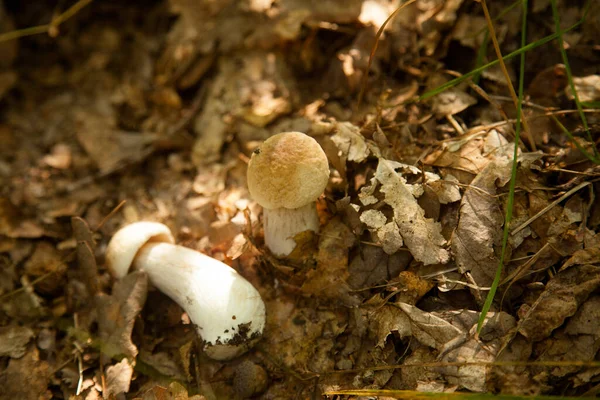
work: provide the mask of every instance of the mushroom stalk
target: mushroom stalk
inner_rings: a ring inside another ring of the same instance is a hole
[[[296,246],[295,236],[300,233],[306,231],[311,231],[318,232],[319,228],[319,218],[314,201],[302,207],[294,209],[281,208],[271,209],[264,208],[263,213],[264,234],[265,244],[275,256],[282,257],[289,255]]]
[[[232,268],[221,262],[189,248],[172,244],[173,238],[167,227],[161,224],[148,222],[139,222],[122,228],[113,237],[108,245],[106,259],[109,270],[118,278],[124,277],[131,266],[136,269],[145,271],[153,285],[181,306],[186,312],[203,340],[205,353],[215,360],[228,360],[245,352],[261,337],[265,322],[265,306],[258,291],[245,279]]]

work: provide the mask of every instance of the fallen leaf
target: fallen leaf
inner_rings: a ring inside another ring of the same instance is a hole
[[[349,294],[350,288],[347,282],[348,276],[348,256],[349,248],[352,247],[355,241],[355,237],[346,225],[341,222],[339,218],[334,218],[323,228],[320,234],[319,245],[319,249],[316,257],[317,263],[316,269],[309,271],[306,275],[306,279],[302,287],[303,293],[331,299],[337,299],[349,305],[357,305],[358,299]]]
[[[121,166],[128,162],[140,161],[148,154],[148,150],[152,144],[156,139],[155,135],[136,132],[126,132],[115,129],[111,120],[112,116],[101,115],[93,110],[77,110],[77,119],[79,123],[79,127],[76,133],[78,141],[99,168],[100,172],[106,174],[114,171]]]
[[[347,281],[350,286],[355,289],[365,288],[374,285],[378,285],[398,276],[401,271],[407,267],[412,259],[412,256],[407,252],[398,252],[392,255],[386,254],[381,247],[365,245],[359,248],[359,252],[352,258],[348,267],[349,277]]]
[[[405,179],[394,170],[402,164],[380,158],[374,179],[381,183],[380,191],[385,194],[384,201],[392,207],[394,214],[394,221],[398,226],[405,244],[415,259],[426,264],[443,264],[449,261],[449,252],[443,247],[447,242],[441,234],[441,224],[425,217],[424,212],[413,195],[417,190],[406,183]]]
[[[534,342],[549,337],[552,331],[562,325],[566,318],[573,316],[581,304],[587,299],[589,295],[600,286],[600,267],[592,265],[583,265],[572,267],[555,275],[548,283],[545,289],[533,305],[524,307],[519,313],[522,317],[518,329],[520,333]]]
[[[58,143],[51,148],[51,153],[43,157],[44,163],[53,168],[60,169],[66,169],[70,168],[72,160],[72,152],[70,146],[62,143]]]
[[[460,182],[467,183],[476,175],[482,171],[489,163],[498,158],[503,158],[512,151],[513,145],[509,143],[497,130],[493,129],[488,132],[477,132],[452,139],[444,142],[441,149],[434,151],[425,158],[424,163],[427,165],[451,169],[453,174],[457,177]],[[495,147],[491,146],[494,142]]]
[[[452,115],[460,113],[472,105],[476,104],[477,100],[462,90],[457,88],[451,88],[433,97],[432,106],[432,110],[439,116]]]
[[[24,265],[25,271],[29,277],[34,279],[49,274],[44,280],[36,284],[36,290],[43,294],[51,294],[64,286],[64,277],[67,271],[67,267],[60,252],[56,249],[54,245],[49,242],[43,241],[37,243],[33,253]]]
[[[115,396],[129,392],[130,385],[133,374],[133,365],[127,358],[123,358],[120,362],[110,366],[106,369],[106,396]]]
[[[184,381],[186,378],[179,366],[170,354],[165,352],[160,352],[153,354],[142,349],[139,354],[138,359],[142,362],[150,366],[164,376],[177,380]]]
[[[573,77],[573,83],[579,99],[579,101],[586,102],[591,102],[600,100],[600,75],[590,75],[583,77]],[[569,84],[565,89],[567,95],[571,100],[573,97],[573,93]]]
[[[6,326],[4,327],[0,327],[0,357],[4,356],[8,356],[12,358],[21,358],[26,352],[27,345],[34,336],[34,332],[29,327],[13,326]]]
[[[566,334],[561,328],[553,333],[552,337],[546,339],[536,344],[535,348],[537,353],[540,355],[538,359],[541,363],[545,361],[550,363],[555,361],[564,362],[572,361],[577,362],[593,361],[596,354],[600,348],[600,342],[596,335],[585,335],[585,334],[574,336]],[[570,365],[562,366],[540,368],[537,370],[545,370],[549,372],[550,378],[555,377],[563,377],[580,371],[582,367],[576,365],[568,366]]]
[[[34,347],[21,358],[10,360],[6,369],[0,373],[0,398],[6,399],[41,400],[48,400],[53,397],[48,388],[52,371],[47,361],[40,360],[38,349]]]
[[[333,125],[336,133],[329,138],[334,142],[342,156],[341,157],[344,163],[347,161],[359,163],[366,160],[367,157],[371,154],[369,148],[365,139],[360,132],[360,129],[356,126],[349,122],[338,122]]]
[[[591,335],[600,338],[600,296],[590,296],[579,308],[576,314],[570,318],[565,328],[565,333],[572,335]]]
[[[501,246],[502,230],[498,228],[503,225],[504,217],[500,201],[496,194],[496,187],[507,183],[510,178],[511,165],[509,160],[498,160],[487,165],[484,169],[471,183],[465,192],[462,198],[458,225],[451,239],[452,247],[457,265],[461,273],[471,272],[475,283],[481,287],[489,287],[493,281],[498,263],[498,252]]]
[[[139,397],[133,400],[206,400],[205,396],[199,395],[188,396],[188,390],[178,382],[171,382],[168,387],[160,386],[154,386],[149,390],[144,393],[143,397],[139,398]]]
[[[138,352],[137,347],[131,342],[131,335],[136,317],[140,314],[146,299],[148,283],[146,274],[141,271],[135,271],[114,284],[112,295],[98,294],[96,298],[98,319],[98,335],[101,342],[102,352],[111,358],[121,355],[134,359]]]
[[[443,318],[461,331],[461,335],[456,337],[445,344],[441,361],[450,363],[463,362],[494,362],[504,342],[504,338],[516,325],[515,319],[510,315],[504,312],[488,313],[484,322],[479,339],[473,336],[481,313],[468,310],[437,313],[431,313]],[[482,365],[465,365],[463,366],[451,366],[439,368],[443,376],[448,382],[475,392],[486,392],[490,373],[490,369]]]

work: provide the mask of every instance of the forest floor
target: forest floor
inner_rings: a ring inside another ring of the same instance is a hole
[[[526,18],[527,43],[539,43],[555,33],[557,15],[564,34],[525,52],[523,111],[518,114],[511,88],[519,89],[520,56],[506,60],[506,72],[498,63],[440,91],[434,90],[497,58],[492,37],[504,56],[521,48],[522,2],[489,1],[495,33],[491,36],[481,2],[458,0],[416,0],[398,12],[378,38],[377,31],[400,4],[398,0],[157,0],[149,1],[81,0],[27,2],[0,0],[0,399],[329,399],[415,397],[413,391],[443,393],[467,392],[521,395],[596,396],[600,391],[600,220],[598,147],[600,140],[600,8],[583,1],[531,0]],[[161,222],[170,227],[178,244],[198,250],[232,266],[258,289],[265,303],[267,319],[262,339],[243,356],[224,363],[207,358],[194,328],[180,306],[148,284],[144,275],[117,282],[104,265],[107,242],[121,226],[140,220]],[[262,209],[247,192],[246,171],[251,155],[267,137],[286,131],[301,131],[316,139],[327,155],[331,171],[328,187],[317,203],[321,227],[318,234],[298,236],[299,250],[286,259],[277,259],[264,247]],[[477,324],[502,260],[497,291],[480,329]],[[508,209],[513,215],[503,235]]]

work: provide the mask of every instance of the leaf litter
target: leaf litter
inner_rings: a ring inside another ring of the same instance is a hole
[[[54,36],[33,36],[0,44],[0,98],[5,105],[0,128],[0,398],[128,398],[143,399],[306,398],[341,389],[372,389],[580,395],[593,392],[600,369],[576,363],[598,360],[598,235],[597,168],[570,142],[546,112],[572,102],[563,67],[545,53],[531,51],[531,81],[524,116],[537,122],[530,133],[539,153],[519,146],[514,214],[500,290],[480,334],[475,334],[481,308],[498,266],[514,143],[504,80],[494,69],[484,71],[478,92],[465,83],[438,94],[426,103],[406,101],[451,79],[446,70],[468,72],[481,43],[484,20],[479,9],[459,2],[413,2],[384,29],[369,75],[365,73],[376,31],[400,2],[362,1],[309,4],[302,0],[227,2],[167,0],[146,5],[129,4],[119,14],[109,5],[92,1],[90,14],[79,13]],[[204,252],[233,266],[256,286],[267,304],[267,330],[256,348],[233,362],[213,362],[202,354],[192,326],[181,308],[149,287],[144,273],[138,271],[115,283],[106,270],[103,260],[107,241],[120,226],[138,220],[162,221],[171,226],[181,244]],[[327,153],[332,171],[329,187],[317,204],[322,227],[318,235],[297,235],[298,251],[286,260],[274,259],[263,246],[261,208],[250,198],[245,181],[246,160],[264,139],[283,130],[300,130],[316,138]],[[599,37],[587,21],[581,35],[568,36],[580,101],[598,101],[598,56],[579,52]],[[26,14],[18,4],[0,3],[0,31],[40,24],[39,16],[55,12],[42,4]],[[503,50],[512,51],[518,39],[520,10],[495,21]],[[558,116],[584,148],[592,148],[576,119],[566,113]],[[361,108],[352,106],[364,79],[368,84]],[[582,10],[560,5],[572,20]],[[590,115],[592,138],[598,135],[596,116]],[[532,12],[545,15],[549,5],[536,4]],[[485,365],[497,361],[545,364]],[[552,34],[541,24],[534,34]]]

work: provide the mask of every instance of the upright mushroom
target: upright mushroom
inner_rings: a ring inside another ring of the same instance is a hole
[[[300,132],[284,132],[270,137],[253,153],[248,166],[247,175],[248,186],[251,196],[263,207],[265,244],[274,255],[282,257],[288,256],[296,246],[294,238],[299,232],[319,230],[319,221],[315,201],[323,192],[329,180],[329,170],[327,157],[316,140]]]
[[[116,278],[123,278],[131,267],[147,272],[151,283],[181,306],[186,312],[203,340],[205,353],[215,360],[228,360],[245,352],[260,338],[265,324],[265,306],[258,291],[245,279],[228,265],[191,249],[173,244],[174,239],[168,227],[162,224],[153,222],[137,222],[124,227],[115,233],[108,245],[106,253],[106,263],[109,270]]]

